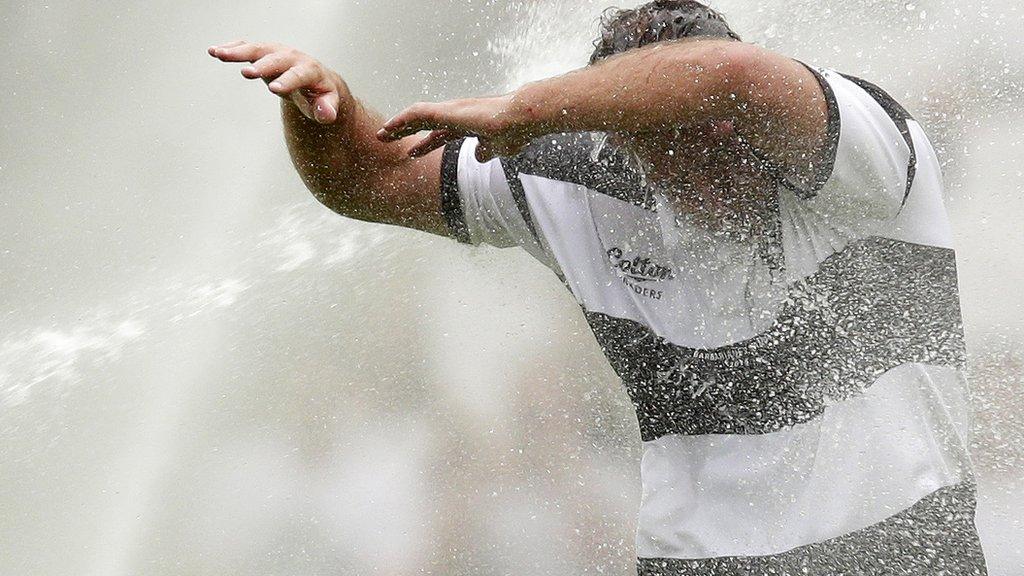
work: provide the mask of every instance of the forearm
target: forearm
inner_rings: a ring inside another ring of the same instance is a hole
[[[286,143],[293,163],[304,183],[319,201],[340,214],[367,221],[400,225],[440,234],[449,232],[440,210],[440,152],[413,160],[409,158],[410,145],[406,143],[385,143],[376,138],[376,132],[384,120],[357,100],[339,75],[308,54],[277,43],[236,41],[209,47],[208,54],[222,61],[251,63],[240,71],[245,78],[265,81],[267,89],[282,100],[281,109]]]
[[[373,135],[383,120],[380,115],[365,106],[353,96],[343,80],[332,72],[339,94],[338,118],[332,124],[321,124],[307,117],[291,99],[282,99],[281,111],[285,137],[293,164],[305,184],[318,200],[333,210],[359,219],[370,220],[375,216],[373,206],[379,203],[372,197],[374,189],[370,182],[383,171],[405,158],[394,146],[382,145]]]
[[[726,115],[737,108],[736,102],[720,97],[729,91],[728,85],[734,78],[738,52],[736,43],[710,40],[699,40],[650,47],[633,51],[561,76],[524,85],[510,96],[509,116],[531,135],[542,135],[547,133],[584,131],[651,132],[715,115]]]

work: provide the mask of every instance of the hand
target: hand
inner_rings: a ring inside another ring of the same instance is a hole
[[[332,124],[337,120],[340,101],[340,77],[313,58],[292,48],[278,44],[236,41],[230,43],[209,47],[208,54],[225,62],[249,62],[253,64],[242,69],[242,75],[249,79],[262,79],[267,83],[270,91],[283,98],[291,100],[307,118],[322,124]]]
[[[510,111],[511,96],[465,99],[439,103],[419,103],[409,107],[387,122],[376,136],[383,142],[393,142],[426,130],[432,131],[408,150],[410,157],[419,157],[462,137],[473,136],[479,139],[476,155],[478,161],[484,162],[496,157],[514,155],[529,143],[531,137],[523,122],[518,121]]]

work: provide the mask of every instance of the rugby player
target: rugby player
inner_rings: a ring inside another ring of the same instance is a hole
[[[241,72],[281,97],[285,136],[296,170],[319,201],[341,215],[446,235],[465,243],[522,248],[551,269],[572,292],[635,405],[644,447],[641,468],[643,491],[636,545],[640,576],[699,575],[983,575],[986,566],[974,523],[976,492],[967,449],[969,395],[963,373],[965,354],[955,263],[936,153],[920,124],[885,91],[865,80],[744,43],[719,13],[693,0],[657,0],[635,9],[607,11],[589,66],[497,96],[415,104],[388,121],[352,95],[341,76],[310,56],[282,45],[241,41],[210,48],[210,54],[226,62],[251,62]]]

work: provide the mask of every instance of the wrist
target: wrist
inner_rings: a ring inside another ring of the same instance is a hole
[[[538,99],[532,92],[530,85],[526,85],[502,97],[502,122],[508,132],[525,139],[531,139],[551,132],[550,125],[552,124],[550,115],[543,105],[543,101]]]

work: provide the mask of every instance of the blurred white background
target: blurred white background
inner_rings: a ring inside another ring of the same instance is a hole
[[[336,574],[623,575],[632,573],[634,517],[639,498],[639,439],[632,408],[571,298],[553,275],[519,251],[461,247],[448,239],[337,218],[311,199],[292,170],[281,135],[277,98],[204,52],[209,45],[240,38],[291,43],[337,69],[366,101],[388,114],[414,101],[491,93],[584,63],[603,2],[449,0],[135,3],[117,0],[105,3],[4,3],[0,8],[0,127],[0,575]],[[789,2],[715,1],[747,40],[880,83],[922,121],[940,150],[956,233],[977,411],[975,453],[983,493],[979,521],[994,576],[1024,576],[1024,413],[1023,196],[1024,13],[1014,0]]]

